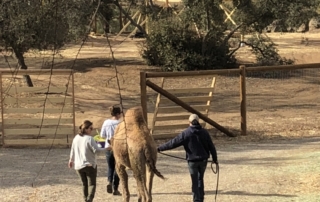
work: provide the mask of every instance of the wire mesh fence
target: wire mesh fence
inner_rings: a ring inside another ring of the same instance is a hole
[[[316,134],[319,127],[319,115],[320,107],[319,100],[320,96],[319,92],[320,88],[320,82],[319,78],[320,72],[320,64],[319,68],[291,69],[268,71],[248,71],[246,77],[247,112],[247,125],[248,133],[276,136],[307,136]]]

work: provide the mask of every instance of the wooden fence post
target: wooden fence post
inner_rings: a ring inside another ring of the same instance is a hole
[[[141,105],[143,112],[144,118],[147,124],[148,124],[147,107],[147,93],[146,76],[146,72],[140,72],[140,84],[141,100]]]
[[[243,65],[241,65],[240,68],[240,104],[241,122],[241,135],[246,135],[247,133],[247,128],[246,107],[246,67]]]
[[[76,136],[77,132],[76,121],[75,106],[75,91],[74,78],[74,74],[73,70],[71,70],[72,84],[72,97],[73,113],[73,125],[74,133],[72,137],[72,139]],[[69,143],[69,137],[67,137],[67,143],[68,143],[67,147],[71,147],[72,143],[71,140]],[[68,85],[67,88],[69,87]]]
[[[1,105],[1,116],[2,132],[2,145],[4,148],[5,144],[4,131],[4,106],[3,101],[4,103],[3,90],[2,78],[2,74],[0,71],[0,89]]]

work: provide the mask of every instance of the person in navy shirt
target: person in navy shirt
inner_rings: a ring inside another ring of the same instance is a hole
[[[218,165],[217,154],[215,147],[209,134],[207,130],[202,127],[199,123],[199,117],[195,114],[191,114],[189,118],[189,127],[180,134],[171,140],[158,147],[158,152],[169,150],[176,148],[180,146],[183,146],[186,152],[186,158],[188,162],[188,166],[191,177],[192,184],[193,202],[203,202],[204,198],[204,174],[207,166],[207,162],[211,153],[212,161]]]

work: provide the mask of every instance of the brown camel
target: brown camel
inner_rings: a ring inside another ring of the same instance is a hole
[[[131,169],[136,180],[137,184],[137,193],[139,202],[152,202],[152,187],[154,174],[163,179],[164,179],[163,175],[156,169],[157,152],[157,148],[154,140],[150,133],[146,123],[143,117],[142,108],[140,107],[135,107],[127,110],[124,117],[124,121],[119,124],[115,130],[115,133],[110,142],[112,147],[116,163],[116,170],[121,182],[124,202],[129,202],[130,198],[130,195],[128,187],[128,177],[126,169]]]

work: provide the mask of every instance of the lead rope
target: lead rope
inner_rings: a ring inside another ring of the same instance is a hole
[[[216,186],[215,201],[216,201],[218,193],[219,176],[219,165],[217,162],[216,166],[216,170],[214,170],[213,165],[214,164],[216,164],[212,161],[209,161],[207,162],[211,162],[211,169],[214,174],[217,174],[217,182]],[[179,157],[163,153],[159,151],[160,154],[170,157],[182,160],[185,160],[186,162],[186,159]]]
[[[216,201],[218,193],[218,189],[219,179],[219,164],[218,163],[214,164],[216,165],[216,172],[213,167],[214,162],[211,161],[211,169],[214,174],[217,174],[217,181],[216,186],[215,201]]]

